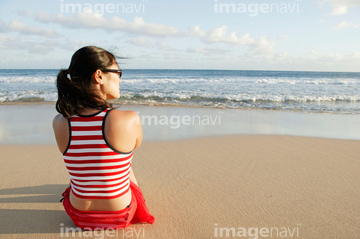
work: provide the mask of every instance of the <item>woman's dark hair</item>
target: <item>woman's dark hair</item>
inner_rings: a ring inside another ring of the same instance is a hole
[[[56,103],[56,110],[66,118],[68,118],[73,115],[77,115],[82,110],[86,108],[95,108],[99,109],[112,108],[112,105],[107,102],[103,99],[92,85],[92,74],[98,69],[105,69],[117,62],[113,54],[101,48],[93,46],[86,46],[76,51],[72,57],[70,65],[68,69],[61,69],[57,77],[56,83],[58,92],[58,99]]]

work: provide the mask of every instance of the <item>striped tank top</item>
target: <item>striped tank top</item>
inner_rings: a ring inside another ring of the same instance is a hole
[[[123,153],[112,148],[104,136],[104,125],[106,117],[111,109],[106,109],[94,114],[86,116],[81,115],[73,116],[68,119],[69,123],[70,139],[68,146],[63,156],[65,164],[71,180],[71,190],[76,197],[87,199],[111,199],[119,197],[123,195],[129,191],[130,182],[129,177],[133,152]]]

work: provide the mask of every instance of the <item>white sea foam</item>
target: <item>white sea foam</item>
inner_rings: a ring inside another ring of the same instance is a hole
[[[0,93],[0,102],[4,102],[27,101],[56,101],[57,99],[57,93],[55,92],[48,92],[33,90],[26,90],[28,91],[10,92],[6,94],[2,93]]]
[[[0,83],[29,83],[33,84],[42,83],[55,83],[56,77],[52,76],[0,76]]]
[[[156,104],[169,103],[183,105],[191,105],[232,108],[257,108],[291,110],[307,110],[319,112],[325,110],[331,112],[345,112],[360,113],[360,74],[353,77],[335,77],[333,73],[326,74],[267,72],[246,72],[208,71],[146,70],[146,75],[141,71],[133,70],[133,74],[126,71],[121,84],[121,97],[119,101]],[[11,101],[55,101],[57,97],[55,82],[56,78],[56,71],[46,71],[38,72],[33,70],[25,72],[6,72],[6,74],[0,74],[0,102]]]

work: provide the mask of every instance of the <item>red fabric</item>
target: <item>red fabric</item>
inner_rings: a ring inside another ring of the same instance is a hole
[[[130,186],[132,197],[130,207],[122,210],[116,211],[85,211],[79,210],[73,207],[70,202],[69,196],[71,188],[70,187],[66,188],[66,189],[62,195],[64,197],[63,204],[65,210],[70,217],[73,221],[75,225],[83,229],[88,229],[95,230],[93,229],[120,228],[124,228],[132,224],[139,223],[154,223],[154,218],[149,212],[144,199],[141,189],[134,183],[130,181]]]

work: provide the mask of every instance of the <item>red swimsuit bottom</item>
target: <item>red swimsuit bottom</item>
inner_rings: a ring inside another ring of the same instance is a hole
[[[134,183],[130,181],[130,186],[132,197],[130,205],[124,209],[117,211],[85,211],[79,210],[73,207],[70,202],[69,196],[71,188],[70,187],[66,188],[66,189],[62,195],[64,197],[63,201],[63,205],[67,213],[73,221],[75,225],[85,230],[88,229],[88,230],[114,228],[112,229],[120,228],[124,228],[132,224],[139,223],[154,223],[154,217],[150,214],[146,205],[144,197],[140,188]]]

